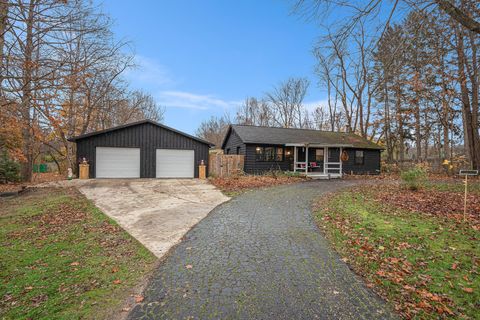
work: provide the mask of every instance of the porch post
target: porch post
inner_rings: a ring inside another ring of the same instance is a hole
[[[294,172],[296,172],[296,168],[297,156],[297,146],[294,146]]]
[[[324,150],[324,174],[328,174],[328,147],[325,147]]]
[[[308,172],[308,152],[309,148],[308,144],[305,144],[305,172],[306,176]]]
[[[339,173],[341,177],[343,175],[342,170],[342,162],[343,164],[342,157],[342,147],[340,147],[339,150],[340,150],[339,153],[339,163],[340,161],[339,169],[340,167]]]

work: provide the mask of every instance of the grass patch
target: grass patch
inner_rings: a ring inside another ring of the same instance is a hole
[[[426,189],[442,191],[455,192],[464,192],[465,187],[462,180],[455,180],[455,182],[446,182],[430,181],[426,183],[425,187]],[[468,192],[475,194],[480,194],[480,183],[477,178],[474,179],[470,178],[468,184]]]
[[[437,216],[395,207],[384,201],[378,201],[376,194],[382,192],[382,188],[366,190],[358,188],[336,194],[319,202],[315,215],[315,219],[335,248],[351,266],[355,271],[363,276],[368,285],[393,305],[396,310],[406,318],[427,319],[436,319],[446,317],[473,319],[478,318],[480,295],[480,233],[478,227],[462,220],[443,215]]]
[[[0,203],[0,278],[0,317],[7,319],[94,319],[103,318],[116,309],[128,296],[131,289],[152,270],[156,260],[152,254],[104,214],[75,189],[40,189]]]

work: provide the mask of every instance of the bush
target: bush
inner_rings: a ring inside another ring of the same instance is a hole
[[[426,171],[422,168],[418,167],[411,169],[401,172],[401,178],[405,186],[409,189],[414,191],[417,190],[422,187],[425,183],[427,176],[427,175]]]
[[[6,151],[4,151],[0,156],[0,183],[15,182],[20,180],[20,165],[9,157]]]

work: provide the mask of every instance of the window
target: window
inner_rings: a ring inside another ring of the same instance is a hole
[[[362,150],[356,150],[355,153],[355,162],[353,163],[360,165],[364,164],[364,151]]]
[[[324,162],[324,149],[316,149],[315,152],[315,161],[318,162]]]
[[[256,161],[263,161],[264,157],[264,149],[263,147],[259,147],[257,146],[255,150],[255,152],[256,158],[255,156]]]
[[[264,147],[264,161],[274,161],[275,153],[275,147]]]
[[[284,149],[281,147],[277,147],[276,150],[276,156],[275,161],[283,161],[284,153]]]
[[[238,147],[240,146],[236,147],[236,154],[239,155],[240,153],[240,147]]]
[[[284,151],[283,147],[279,147],[269,146],[263,147],[257,146],[255,149],[255,157],[256,161],[271,161],[269,162],[278,161],[283,161],[284,155]]]
[[[289,161],[293,161],[294,154],[293,147],[286,147],[285,150],[285,160]]]

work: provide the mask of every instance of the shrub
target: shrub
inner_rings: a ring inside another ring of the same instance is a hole
[[[303,174],[299,172],[285,171],[281,173],[283,174],[282,175],[286,176],[287,177],[304,177],[304,175]]]
[[[6,151],[5,152],[4,150],[0,156],[0,183],[15,182],[20,180],[20,167],[19,163],[11,159],[8,155]]]
[[[424,169],[419,167],[415,167],[415,168],[404,171],[401,172],[401,178],[403,182],[403,183],[408,189],[413,190],[417,190],[422,187],[425,183],[427,177],[427,173]]]

